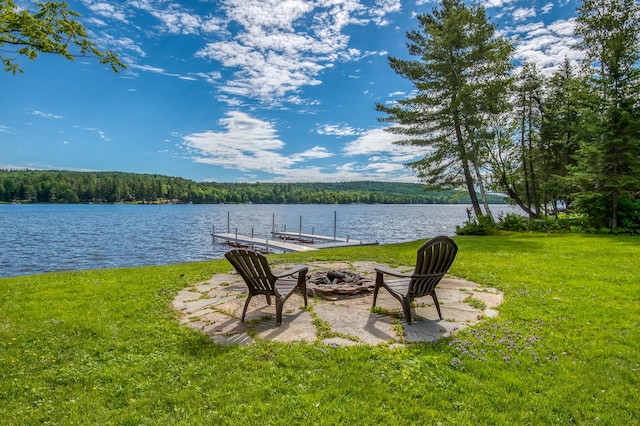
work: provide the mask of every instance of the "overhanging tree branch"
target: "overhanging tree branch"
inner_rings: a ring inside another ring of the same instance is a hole
[[[14,74],[23,72],[15,55],[25,56],[30,60],[34,60],[41,54],[53,54],[62,56],[69,60],[81,57],[98,59],[101,64],[109,65],[115,73],[126,67],[117,54],[109,50],[101,51],[93,41],[89,40],[86,28],[74,18],[80,17],[79,13],[68,9],[68,5],[64,2],[36,2],[37,11],[19,10],[12,0],[0,0],[0,51],[11,55],[0,55],[0,60],[4,66],[4,70]],[[7,50],[4,46],[15,46],[15,49]]]

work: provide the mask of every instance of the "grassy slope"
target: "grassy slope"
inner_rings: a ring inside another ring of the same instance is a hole
[[[636,275],[640,264],[640,239],[628,237],[565,235],[517,235],[506,237],[456,237],[461,250],[450,272],[505,291],[505,300],[499,316],[437,344],[414,345],[408,348],[365,347],[337,348],[316,345],[263,342],[249,347],[219,347],[197,332],[179,326],[169,304],[178,289],[205,280],[212,274],[230,270],[225,260],[169,266],[49,274],[0,280],[0,418],[8,424],[88,424],[293,424],[297,423],[478,424],[632,424],[637,421],[640,380],[640,283]],[[395,245],[343,249],[269,257],[282,262],[336,259],[373,260],[395,264],[412,264],[419,242]]]

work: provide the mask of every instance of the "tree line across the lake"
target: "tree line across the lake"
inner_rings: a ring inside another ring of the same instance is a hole
[[[239,203],[276,204],[344,204],[356,203],[419,204],[467,204],[471,201],[465,191],[425,191],[423,185],[407,183],[373,182],[369,181],[332,183],[227,183],[197,182],[184,178],[159,175],[113,172],[40,171],[32,170],[0,170],[0,202],[67,203],[94,203],[105,202],[160,203],[164,202],[183,203]],[[491,195],[490,203],[506,203],[503,197]]]

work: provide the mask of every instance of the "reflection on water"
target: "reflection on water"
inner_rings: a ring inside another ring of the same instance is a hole
[[[165,264],[220,258],[230,247],[218,242],[212,242],[211,233],[214,226],[217,232],[234,232],[268,238],[273,227],[290,231],[307,233],[343,237],[366,241],[376,241],[382,244],[425,239],[438,235],[454,235],[456,225],[461,225],[467,220],[466,205],[185,205],[43,205],[0,205],[0,277],[40,273],[50,271],[92,269],[131,266]],[[495,217],[502,212],[516,212],[514,208],[504,205],[493,205]]]

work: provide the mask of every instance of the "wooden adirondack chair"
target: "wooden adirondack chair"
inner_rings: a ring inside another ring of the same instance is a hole
[[[234,249],[227,252],[225,256],[242,277],[249,289],[249,293],[243,309],[241,320],[243,323],[250,300],[253,296],[262,294],[266,296],[267,302],[271,306],[271,296],[276,297],[276,322],[279,327],[282,322],[282,312],[284,303],[298,287],[301,291],[304,299],[305,307],[308,303],[306,287],[306,275],[308,267],[300,265],[282,273],[276,274],[272,272],[266,256],[251,250],[241,249]],[[296,274],[298,279],[288,278]]]
[[[404,315],[407,323],[412,324],[410,305],[416,297],[431,296],[434,301],[440,320],[442,316],[435,289],[448,270],[455,258],[458,249],[456,244],[450,237],[440,236],[427,241],[418,251],[416,265],[413,274],[402,274],[382,268],[376,268],[376,279],[373,298],[373,306],[375,306],[379,289],[383,287],[402,304]],[[400,279],[385,280],[385,274]]]

